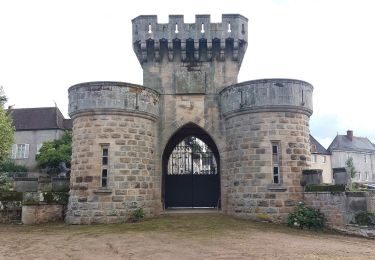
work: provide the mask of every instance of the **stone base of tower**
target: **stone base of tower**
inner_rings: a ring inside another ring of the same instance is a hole
[[[228,118],[225,122],[227,133],[227,160],[224,171],[227,175],[227,214],[249,218],[281,222],[302,199],[302,188],[300,184],[301,173],[309,164],[310,158],[309,143],[308,116],[299,113],[285,112],[263,112],[257,113],[244,114]],[[272,161],[272,143],[278,145],[279,153],[277,163]],[[280,172],[275,184],[273,169],[275,165]]]
[[[154,123],[151,119],[118,114],[120,115],[83,115],[74,119],[73,138],[73,147],[70,197],[66,219],[66,223],[77,224],[108,223],[120,223],[126,221],[135,209],[142,208],[147,216],[154,216],[161,207],[160,198],[155,191],[159,189],[160,178],[155,176],[155,155],[154,151],[155,131]],[[108,162],[108,178],[107,185],[103,186],[101,173],[102,163],[101,147],[107,146],[109,150]]]

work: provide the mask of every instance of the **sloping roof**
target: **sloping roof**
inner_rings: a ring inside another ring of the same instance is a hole
[[[313,147],[313,145],[315,149],[311,149],[311,153],[315,154],[319,154],[328,155],[330,154],[328,150],[323,147],[311,134],[310,136],[310,146]]]
[[[65,130],[72,130],[72,119],[64,119],[63,121],[63,125]]]
[[[13,120],[13,123],[17,131],[24,130],[36,130],[59,129],[64,129],[62,130],[68,129],[64,125],[64,117],[60,111],[57,107],[41,107],[39,108],[29,108],[11,109],[10,114]]]
[[[375,152],[375,145],[371,143],[371,142],[368,138],[362,137],[357,137],[353,136],[351,141],[347,135],[337,135],[328,148],[328,149],[331,153],[334,150],[354,151],[363,152]]]

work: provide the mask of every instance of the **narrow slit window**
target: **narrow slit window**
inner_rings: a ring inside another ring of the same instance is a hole
[[[272,162],[273,170],[272,174],[273,178],[273,183],[275,184],[279,184],[280,182],[280,143],[278,142],[272,142]]]
[[[231,33],[231,25],[229,21],[228,26],[228,31],[226,32]]]
[[[178,24],[176,22],[175,28],[175,32],[176,34],[179,33],[178,28]]]
[[[275,183],[279,183],[279,168],[278,166],[274,166],[273,169],[273,182]]]
[[[152,33],[151,23],[150,25],[149,23],[148,28],[148,33]]]
[[[107,187],[108,185],[108,174],[109,156],[109,147],[107,146],[102,146],[101,149],[101,187]]]
[[[202,23],[201,28],[201,32],[202,34],[205,33],[204,24],[205,23]]]

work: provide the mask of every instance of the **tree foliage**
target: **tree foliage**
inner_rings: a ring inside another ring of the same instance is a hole
[[[0,163],[0,173],[20,173],[27,172],[27,168],[23,165],[19,165],[15,163],[13,159],[7,158],[9,159],[6,159],[1,162]]]
[[[348,170],[352,179],[355,177],[357,172],[354,166],[353,159],[352,157],[349,157],[346,161],[345,163]]]
[[[9,153],[12,145],[14,142],[14,137],[15,129],[12,123],[12,120],[10,116],[4,108],[4,104],[7,100],[7,98],[4,93],[4,92],[1,86],[0,91],[0,144],[0,162],[4,161],[5,160],[9,157]]]
[[[65,132],[61,139],[50,141],[44,142],[39,152],[39,153],[36,157],[37,164],[39,168],[43,169],[44,168],[48,168],[57,170],[61,162],[65,162],[66,166],[70,168],[71,157],[72,151],[71,145],[72,141],[72,134],[69,132]]]

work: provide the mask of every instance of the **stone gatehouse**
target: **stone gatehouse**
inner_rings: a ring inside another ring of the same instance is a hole
[[[282,220],[298,201],[302,201],[302,188],[300,184],[302,170],[309,167],[310,158],[309,141],[309,118],[312,113],[312,85],[303,81],[291,79],[263,79],[237,83],[237,76],[248,44],[248,19],[238,14],[223,14],[221,23],[210,23],[210,15],[197,15],[194,24],[184,23],[182,15],[171,15],[167,24],[158,23],[156,16],[139,16],[132,20],[133,36],[133,49],[143,69],[143,86],[119,82],[91,82],[74,85],[69,90],[69,113],[73,121],[73,148],[70,198],[66,221],[75,224],[123,222],[135,208],[143,208],[147,216],[155,216],[166,208],[179,207],[216,207],[224,213],[243,217]],[[205,145],[195,152],[194,142]],[[182,159],[189,163],[180,165]]]

